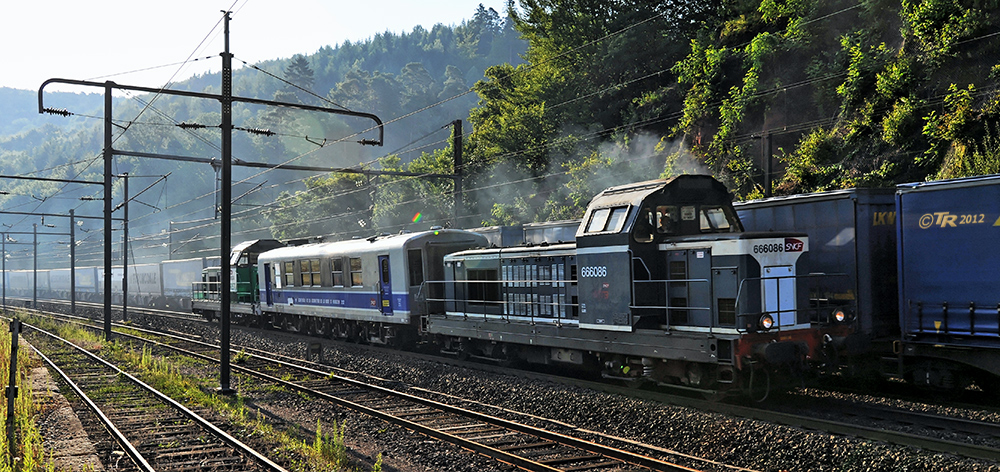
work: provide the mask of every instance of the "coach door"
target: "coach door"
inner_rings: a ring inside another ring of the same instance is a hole
[[[379,285],[380,305],[381,313],[390,317],[393,313],[391,301],[392,296],[389,259],[389,255],[378,255],[379,273]]]
[[[272,289],[271,264],[265,262],[264,267],[265,295],[265,301],[268,306],[273,306]]]

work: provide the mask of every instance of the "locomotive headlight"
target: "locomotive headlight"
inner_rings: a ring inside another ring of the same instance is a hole
[[[831,313],[831,319],[836,323],[848,323],[853,321],[855,317],[853,312],[848,310],[848,308],[844,307],[838,307],[833,309]]]
[[[768,314],[764,314],[760,319],[759,324],[760,328],[767,330],[772,328],[774,324],[774,320],[772,316]]]

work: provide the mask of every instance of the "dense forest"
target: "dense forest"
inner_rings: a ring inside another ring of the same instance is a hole
[[[356,141],[375,138],[370,121],[251,106],[234,108],[237,127],[248,132],[234,135],[234,157],[241,160],[425,174],[432,177],[346,173],[296,175],[254,171],[234,172],[234,241],[266,233],[282,238],[325,237],[334,239],[436,225],[461,227],[578,218],[595,192],[612,185],[688,172],[712,173],[743,199],[763,197],[768,188],[767,161],[774,195],[1000,173],[1000,0],[703,1],[597,0],[519,0],[502,13],[480,7],[464,24],[377,35],[368,41],[326,47],[315,52],[243,67],[234,78],[234,94],[377,114],[386,123],[384,148],[361,147]],[[102,124],[85,116],[101,113],[71,102],[71,121],[26,117],[1,130],[0,155],[7,173],[98,179]],[[217,103],[138,95],[116,98],[116,148],[188,156],[218,156],[218,131],[177,129],[176,123],[219,123]],[[146,204],[170,215],[143,220],[147,234],[168,232],[171,258],[212,245],[215,174],[204,166],[119,156],[116,168],[146,175],[182,172]],[[4,208],[17,208],[59,193],[59,187],[31,182],[2,183]],[[450,122],[464,120],[463,165],[455,169]],[[218,92],[219,76],[206,74],[175,87]],[[451,175],[458,169],[464,177],[463,192],[456,209]]]
[[[477,202],[504,202],[478,208],[498,222],[542,220],[578,216],[583,203],[600,188],[642,176],[708,171],[726,182],[740,199],[764,196],[766,156],[773,154],[772,181],[776,195],[860,186],[890,186],[898,183],[1000,172],[1000,91],[1000,10],[997,1],[928,0],[922,1],[748,1],[724,2],[524,0],[514,22],[529,43],[526,65],[493,67],[475,87],[482,100],[470,117],[475,131],[469,144],[480,186],[513,169],[522,185],[499,198],[473,198]]]

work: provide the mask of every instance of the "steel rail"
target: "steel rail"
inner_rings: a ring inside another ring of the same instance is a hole
[[[547,430],[529,426],[477,412],[355,380],[338,376],[337,380],[361,389],[369,390],[496,426],[568,446],[622,462],[659,471],[692,472],[697,471],[687,467]],[[376,409],[292,382],[234,364],[234,370],[266,380],[300,392],[310,394],[437,439],[452,443],[503,462],[507,462],[527,470],[540,471],[559,471],[563,470],[519,456],[380,411]],[[217,358],[117,331],[116,334],[183,352],[187,355],[211,362],[219,362]],[[328,377],[330,373],[260,355],[254,355],[254,358],[322,377]],[[122,327],[155,336],[165,337],[218,350],[218,346],[167,333],[156,332],[130,326]]]
[[[288,472],[287,470],[248,446],[199,415],[178,402],[132,375],[85,349],[55,334],[24,322],[24,326],[44,334],[68,345],[115,372],[155,396],[156,398],[174,408],[208,431],[212,433],[239,452],[248,456],[256,461],[266,469],[276,472]]]
[[[157,472],[128,439],[124,435],[91,398],[60,368],[50,359],[37,348],[33,345],[29,344],[36,354],[40,356],[52,369],[56,371],[63,380],[98,418],[119,445],[130,458],[141,470],[151,472]]]
[[[744,418],[828,432],[835,434],[865,438],[902,446],[916,447],[935,452],[948,453],[981,460],[1000,461],[1000,449],[896,431],[886,430],[813,417],[785,413],[764,409],[704,400],[658,392],[640,390],[578,379],[573,379],[573,384],[605,392],[627,395],[636,398],[649,400]],[[523,372],[518,375],[552,380],[552,375]],[[479,366],[486,369],[491,366]]]

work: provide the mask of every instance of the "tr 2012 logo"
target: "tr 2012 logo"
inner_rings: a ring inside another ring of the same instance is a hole
[[[918,224],[921,229],[927,229],[936,226],[943,228],[950,227],[956,227],[959,225],[982,224],[986,222],[985,214],[965,214],[961,215],[948,212],[935,212],[922,215],[918,220]]]

